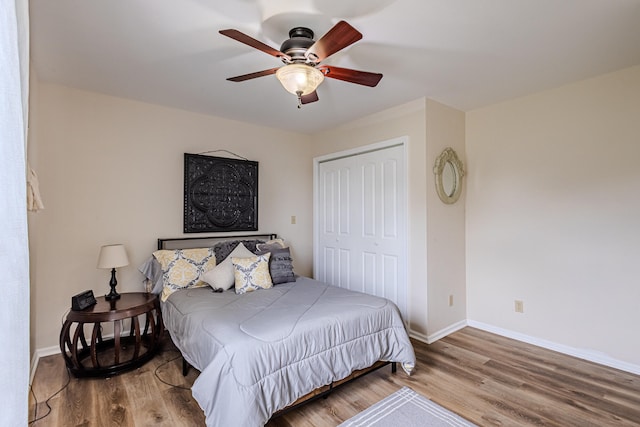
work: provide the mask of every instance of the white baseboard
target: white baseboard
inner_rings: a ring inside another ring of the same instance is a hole
[[[602,365],[610,367],[634,374],[640,375],[640,366],[612,358],[604,354],[596,352],[564,345],[530,336],[484,323],[471,320],[467,320],[467,324],[472,327],[496,334],[505,337],[537,346]]]
[[[415,331],[409,330],[409,336],[419,341],[431,344],[467,326],[466,320],[463,320],[438,331],[429,335],[425,335],[421,333]]]
[[[56,354],[60,354],[60,346],[52,346],[50,347],[38,349],[34,352],[31,362],[31,366],[29,384],[31,385],[33,381],[36,371],[40,358]]]
[[[435,342],[467,326],[467,320],[462,320],[436,332],[428,335],[427,339],[427,343],[430,344]]]
[[[429,344],[427,336],[421,333],[410,330],[408,332],[410,338],[413,338],[419,341]]]

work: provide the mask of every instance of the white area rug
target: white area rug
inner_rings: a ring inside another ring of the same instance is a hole
[[[466,427],[474,427],[475,425],[417,393],[408,387],[404,387],[396,392],[357,415],[341,424],[339,427],[360,427],[364,426],[387,427],[447,427],[451,426]]]

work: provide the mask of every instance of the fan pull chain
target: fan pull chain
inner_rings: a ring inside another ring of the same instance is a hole
[[[297,108],[300,109],[302,105],[302,101],[301,97],[302,95],[302,91],[297,91],[296,93],[298,101],[298,104]]]

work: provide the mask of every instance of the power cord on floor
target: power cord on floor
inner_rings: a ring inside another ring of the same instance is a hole
[[[64,369],[67,373],[67,380],[65,384],[57,391],[47,398],[44,402],[48,409],[47,413],[39,417],[37,416],[38,410],[38,405],[39,403],[31,385],[30,386],[30,391],[35,401],[34,419],[28,422],[29,426],[30,425],[45,418],[52,413],[52,409],[49,404],[50,400],[57,395],[67,388],[70,382],[71,378],[68,369]]]
[[[67,373],[67,379],[65,384],[57,391],[47,398],[44,402],[47,407],[47,413],[39,417],[38,416],[38,407],[39,403],[31,385],[30,386],[30,392],[35,400],[34,411],[34,418],[27,423],[30,425],[43,419],[50,415],[52,411],[52,409],[49,403],[54,397],[66,389],[70,383],[71,377],[68,369],[64,369]],[[177,388],[187,390],[191,390],[191,388],[179,385],[173,384],[161,378],[158,373],[161,368],[170,363],[180,358],[181,355],[178,351],[178,356],[168,360],[156,367],[154,374],[158,380],[166,385]],[[173,352],[178,350],[169,350]]]
[[[173,384],[161,378],[158,373],[159,370],[166,365],[180,358],[181,358],[181,354],[178,352],[178,356],[168,360],[157,366],[154,372],[154,374],[158,380],[166,385],[176,388],[187,390],[192,390],[190,389],[192,388],[179,385]],[[171,351],[176,351],[178,350],[168,350]]]
[[[71,378],[68,368],[64,370],[66,370],[67,374],[67,380],[65,384],[57,391],[46,399],[44,403],[47,406],[48,412],[40,417],[37,416],[39,403],[33,389],[32,385],[30,383],[30,392],[33,397],[35,402],[34,409],[34,419],[28,422],[29,426],[30,425],[47,417],[52,411],[49,401],[54,397],[63,391],[69,385]],[[68,309],[63,315],[61,319],[61,324],[64,324],[64,320],[71,309]]]

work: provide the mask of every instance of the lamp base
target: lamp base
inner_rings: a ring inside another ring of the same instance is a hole
[[[109,300],[108,301],[112,300],[116,300],[120,298],[122,296],[116,292],[112,289],[112,290],[109,294],[105,295],[105,300]]]
[[[115,275],[116,271],[113,267],[111,273],[110,287],[111,289],[109,294],[105,295],[105,300],[116,300],[120,298],[120,294],[117,293],[115,289],[117,284],[116,276]]]

